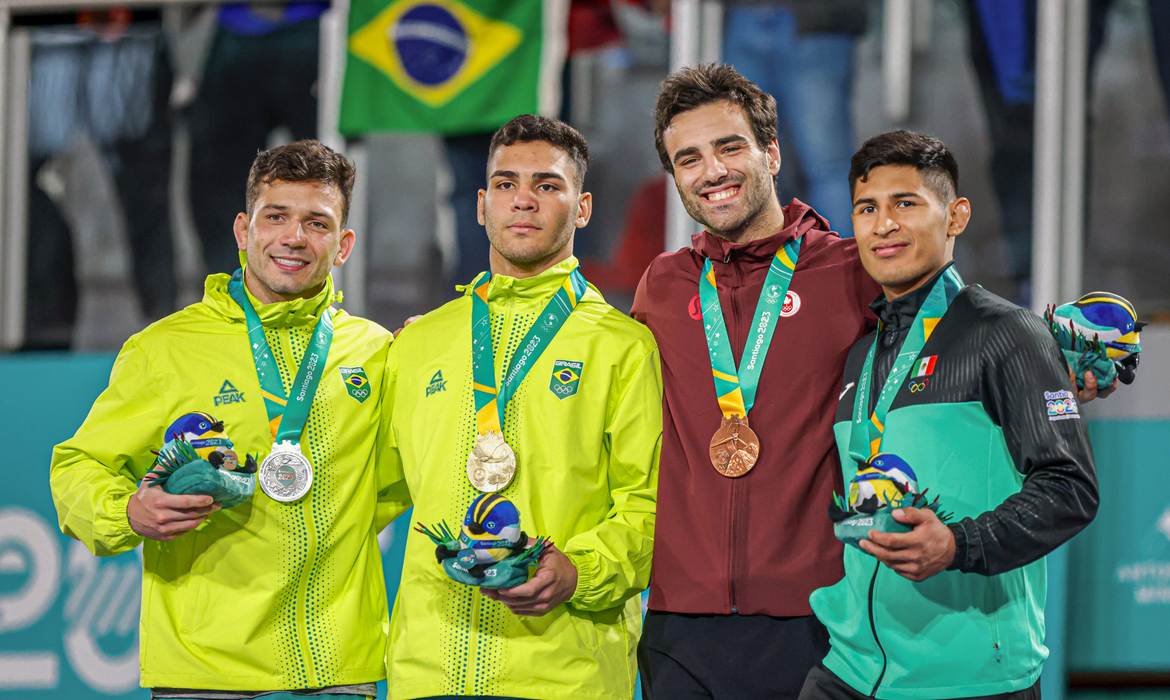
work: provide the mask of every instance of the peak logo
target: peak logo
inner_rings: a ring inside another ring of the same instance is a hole
[[[214,396],[214,405],[218,406],[236,403],[241,403],[245,402],[244,393],[239,391],[230,381],[225,379],[217,395]]]
[[[432,377],[427,387],[426,388],[425,397],[429,397],[439,392],[446,390],[446,381],[443,377],[440,369]]]

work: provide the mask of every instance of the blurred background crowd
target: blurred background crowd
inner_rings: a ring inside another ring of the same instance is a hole
[[[90,10],[14,12],[10,48],[26,48],[27,85],[9,89],[9,111],[27,110],[11,148],[26,148],[19,185],[24,216],[6,219],[8,237],[26,237],[22,328],[5,339],[6,349],[113,349],[146,324],[200,298],[205,272],[230,272],[239,266],[230,224],[244,205],[244,182],[256,151],[291,140],[336,133],[335,115],[322,108],[323,71],[330,71],[328,20],[329,1],[208,4],[168,3]],[[844,236],[852,235],[847,174],[850,155],[866,137],[899,126],[930,133],[950,144],[963,167],[961,187],[977,214],[956,250],[968,278],[1027,306],[1031,301],[1037,7],[1035,0],[913,0],[913,49],[907,113],[890,115],[883,76],[883,3],[876,0],[726,0],[702,17],[721,22],[720,56],[777,98],[781,129],[780,197],[809,202]],[[627,308],[642,270],[665,247],[668,191],[653,145],[651,107],[670,62],[670,0],[571,0],[568,21],[543,30],[563,33],[564,61],[542,66],[542,89],[557,92],[539,105],[583,131],[594,155],[586,185],[595,195],[596,213],[576,245],[587,275],[618,308]],[[1144,319],[1170,321],[1170,132],[1165,107],[1170,80],[1170,3],[1165,0],[1091,0],[1087,43],[1084,288],[1106,288],[1132,299]],[[333,141],[357,156],[365,194],[352,218],[358,229],[361,270],[341,284],[359,312],[393,329],[408,316],[437,307],[487,265],[487,242],[475,219],[476,190],[483,185],[488,140],[503,119],[477,113],[430,124],[340,116],[348,138]],[[345,38],[364,28],[362,0],[354,0],[352,14],[334,18]]]

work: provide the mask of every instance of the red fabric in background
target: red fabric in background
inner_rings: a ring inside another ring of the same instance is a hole
[[[570,7],[568,34],[568,50],[570,57],[577,52],[600,48],[619,41],[621,36],[613,16],[609,0],[572,0]]]
[[[657,174],[640,187],[629,200],[623,226],[616,242],[616,251],[608,261],[587,258],[583,257],[581,263],[589,281],[604,291],[633,295],[642,276],[650,264],[665,248],[666,177]]]

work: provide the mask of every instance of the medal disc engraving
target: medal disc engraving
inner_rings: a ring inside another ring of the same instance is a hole
[[[733,478],[742,476],[751,470],[758,460],[760,445],[758,437],[748,426],[746,417],[733,416],[723,417],[721,427],[712,438],[710,446],[710,458],[715,469],[725,476]]]
[[[494,492],[505,488],[513,478],[516,468],[516,458],[512,449],[505,441],[501,433],[490,431],[483,435],[479,436],[467,460],[467,475],[472,484],[479,490],[485,492]]]
[[[311,488],[313,477],[312,467],[308,459],[302,452],[299,444],[283,441],[273,447],[272,451],[262,462],[258,471],[257,478],[262,489],[269,497],[277,501],[288,503],[302,498]]]

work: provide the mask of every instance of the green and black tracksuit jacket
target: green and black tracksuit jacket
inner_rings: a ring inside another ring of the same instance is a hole
[[[1098,495],[1094,464],[1084,420],[1080,417],[1066,363],[1041,319],[977,286],[968,286],[958,295],[923,347],[919,358],[937,357],[930,375],[906,378],[887,414],[881,451],[900,455],[915,470],[919,487],[939,496],[942,510],[954,513],[955,559],[949,569],[918,584],[902,577],[854,547],[845,548],[845,579],[810,596],[812,608],[830,632],[832,648],[823,665],[858,691],[882,699],[959,698],[1008,693],[1033,686],[1048,652],[1044,644],[1045,556],[1085,527],[1096,514]],[[890,303],[881,296],[872,306],[882,321],[870,394],[874,401],[936,277],[921,288]],[[846,364],[835,429],[846,485],[858,471],[847,450],[855,397],[865,358],[878,330],[853,345]]]

